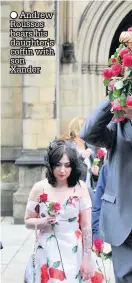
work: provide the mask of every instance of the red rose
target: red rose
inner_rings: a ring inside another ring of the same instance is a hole
[[[126,54],[123,58],[123,62],[124,66],[128,67],[132,67],[132,54]]]
[[[118,61],[117,60],[116,58],[112,58],[111,61],[112,64],[114,64]]]
[[[71,204],[74,208],[75,206],[75,201],[73,197],[69,197],[69,204]]]
[[[111,90],[114,88],[115,81],[113,80],[111,81],[110,82],[108,86],[108,89]]]
[[[50,277],[53,279],[57,279],[61,281],[63,281],[65,279],[65,275],[63,271],[56,269],[52,267],[50,267],[49,270]]]
[[[104,279],[104,277],[102,273],[97,271],[94,273],[94,276],[90,278],[91,282],[94,283],[102,283]]]
[[[118,101],[115,101],[111,102],[113,110],[118,111],[122,110],[123,108],[122,107]]]
[[[132,32],[132,27],[128,28],[128,31],[131,32]]]
[[[104,68],[103,75],[105,79],[110,79],[112,76],[112,69],[110,68],[106,68],[105,70]]]
[[[126,100],[126,106],[128,107],[132,107],[132,96],[128,96]]]
[[[112,66],[112,75],[114,76],[118,76],[120,73],[122,69],[121,65],[122,64],[118,63]]]
[[[103,246],[103,241],[100,239],[95,239],[93,242],[93,243],[95,247],[96,251],[101,251],[101,250]]]
[[[60,203],[56,203],[58,202],[52,204],[54,205],[52,206],[53,210],[58,211],[62,208],[61,207]]]
[[[82,234],[81,230],[77,230],[76,229],[75,234],[77,238],[78,239],[83,236],[82,235]]]
[[[119,55],[122,59],[124,56],[125,55],[129,53],[129,51],[127,47],[126,47],[125,47],[121,49],[119,53]]]
[[[105,156],[106,154],[106,152],[101,148],[100,147],[97,151],[97,157],[100,158]]]
[[[48,268],[46,264],[44,264],[41,268],[41,282],[43,283],[47,283],[49,280]]]
[[[39,200],[44,202],[48,200],[48,195],[44,193],[42,194],[41,194],[39,198],[41,199]]]

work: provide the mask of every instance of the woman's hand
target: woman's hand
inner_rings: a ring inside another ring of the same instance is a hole
[[[81,274],[82,277],[84,281],[87,280],[89,280],[93,275],[94,277],[95,269],[92,262],[91,257],[91,256],[84,255],[83,258],[80,270]]]
[[[93,175],[98,176],[99,174],[99,166],[92,166],[91,170],[93,174]]]
[[[89,148],[87,149],[82,152],[82,156],[84,159],[89,158],[92,153],[92,150]]]
[[[56,216],[45,216],[47,217],[39,218],[39,226],[40,224],[42,228],[41,229],[49,228],[49,226],[56,223]]]

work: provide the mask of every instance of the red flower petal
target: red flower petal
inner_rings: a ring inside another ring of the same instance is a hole
[[[63,271],[56,269],[52,267],[50,267],[49,270],[50,277],[54,279],[59,279],[57,280],[63,281],[65,279],[65,275]]]
[[[48,194],[43,193],[43,195],[42,193],[39,197],[41,202],[42,201],[47,201],[48,199]]]
[[[82,232],[80,230],[76,230],[75,232],[76,236],[78,239],[82,236]]]
[[[94,276],[90,278],[92,283],[102,283],[104,279],[104,278],[103,274],[99,272],[95,272]]]

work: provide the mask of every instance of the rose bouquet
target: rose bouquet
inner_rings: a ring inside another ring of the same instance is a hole
[[[117,121],[121,121],[125,119],[125,115],[124,117],[125,112],[122,107],[132,107],[132,27],[130,28],[129,28],[127,32],[122,32],[120,36],[119,40],[121,43],[114,54],[111,57],[108,62],[109,67],[104,69],[103,74],[104,81],[104,86],[108,86],[108,92],[109,98],[111,102],[112,108],[111,110],[114,115],[113,120]]]
[[[47,207],[48,216],[49,214],[50,216],[59,214],[59,213],[61,209],[61,204],[57,202],[49,201],[48,199],[48,195],[45,193],[44,193],[40,195],[39,198],[39,202],[41,203],[45,203]],[[47,204],[48,202],[48,206]]]

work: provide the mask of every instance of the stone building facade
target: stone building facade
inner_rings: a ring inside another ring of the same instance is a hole
[[[109,56],[118,45],[118,40],[120,32],[131,26],[132,10],[132,1],[41,1],[22,1],[1,1],[1,8],[1,68],[2,72],[1,79],[2,91],[1,100],[2,105],[1,112],[1,144],[2,170],[1,179],[2,215],[13,215],[15,223],[22,223],[28,194],[33,184],[45,176],[44,156],[45,150],[49,143],[56,136],[67,133],[68,122],[77,115],[86,117],[91,111],[106,94],[102,81],[102,75],[103,69],[107,64]],[[10,11],[16,11],[19,15],[22,10],[27,11],[54,12],[54,16],[52,20],[46,20],[46,28],[49,33],[49,37],[55,40],[55,56],[41,56],[26,57],[27,65],[42,66],[41,74],[37,75],[9,75],[10,49],[9,27]]]

